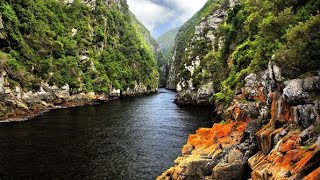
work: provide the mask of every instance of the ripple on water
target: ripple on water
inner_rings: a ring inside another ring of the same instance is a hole
[[[153,179],[173,164],[174,159],[180,154],[181,147],[185,144],[188,134],[193,132],[200,127],[208,127],[212,126],[211,117],[211,110],[203,107],[199,108],[180,107],[172,103],[176,93],[161,88],[158,94],[125,99],[102,105],[54,110],[36,118],[30,121],[6,124],[0,124],[0,179],[10,178],[55,179]]]

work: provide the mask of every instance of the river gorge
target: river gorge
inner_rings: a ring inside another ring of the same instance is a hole
[[[118,101],[113,101],[106,104],[91,106],[53,110],[28,121],[12,123],[0,123],[0,162],[0,177],[10,179],[28,178],[33,179],[117,179],[154,179],[169,167],[173,165],[173,161],[181,154],[181,147],[186,143],[188,135],[200,127],[210,127],[212,123],[212,108],[197,107],[180,107],[173,103],[176,92],[160,89],[159,93],[150,95],[123,99]]]

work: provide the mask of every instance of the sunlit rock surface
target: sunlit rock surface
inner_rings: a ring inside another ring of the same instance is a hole
[[[162,174],[158,179],[217,179],[221,180],[240,179],[250,178],[254,180],[283,179],[320,179],[319,169],[320,161],[319,155],[320,145],[320,120],[319,95],[319,76],[308,77],[303,79],[282,81],[281,70],[269,63],[269,69],[255,74],[249,74],[245,79],[245,83],[240,94],[235,96],[230,107],[222,110],[227,115],[224,120],[219,123],[215,123],[212,128],[201,128],[197,130],[195,134],[189,135],[187,143],[182,149],[182,156],[177,158],[175,165]]]

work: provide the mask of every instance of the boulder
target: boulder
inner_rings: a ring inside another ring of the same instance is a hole
[[[232,163],[223,163],[219,164],[213,168],[212,173],[212,179],[215,180],[235,180],[244,179],[245,175],[246,177],[247,167],[246,162],[236,160],[238,161],[236,161]]]
[[[291,103],[299,103],[308,97],[308,93],[304,92],[304,87],[303,89],[304,81],[301,79],[293,79],[295,80],[290,80],[285,82],[286,87],[283,90],[283,99],[288,102]]]
[[[5,79],[6,72],[4,71],[0,73],[0,93],[4,93]]]
[[[294,103],[298,104],[302,102],[309,102],[310,94],[311,93],[318,93],[320,89],[320,77],[318,76],[313,76],[315,77],[310,77],[303,79],[296,79],[285,81],[285,83],[284,83],[286,87],[283,90],[283,99],[290,103]]]
[[[291,121],[292,121],[304,128],[307,128],[315,122],[320,123],[320,116],[318,111],[314,105],[312,104],[308,104],[304,105],[300,105],[292,107],[291,117]]]
[[[112,97],[120,97],[121,94],[121,90],[119,89],[112,88],[109,93],[109,96]]]
[[[2,14],[0,12],[0,30],[4,29],[4,24],[2,18]]]
[[[305,144],[303,143],[305,142],[316,134],[316,131],[314,126],[312,125],[307,128],[308,129],[303,130],[299,136],[297,141],[301,144]]]

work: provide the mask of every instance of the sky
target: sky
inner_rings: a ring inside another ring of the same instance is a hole
[[[158,37],[162,34],[172,29],[179,27],[185,23],[189,19],[199,10],[203,7],[207,0],[127,0],[130,10],[136,15],[137,19],[145,25],[149,30],[154,38]]]

